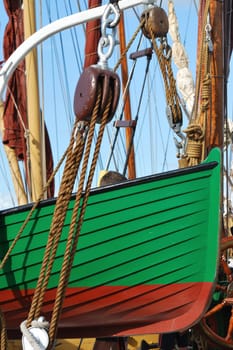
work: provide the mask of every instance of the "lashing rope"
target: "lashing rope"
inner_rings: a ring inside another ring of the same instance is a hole
[[[171,65],[171,51],[169,52],[167,58],[164,54],[164,46],[162,43],[159,48],[158,46],[152,29],[149,25],[150,35],[151,35],[153,48],[157,56],[163,79],[165,87],[166,99],[167,103],[171,110],[174,124],[178,124],[178,123],[182,124],[182,115],[180,107],[179,109],[180,103],[179,98],[176,87],[176,82],[173,73]]]
[[[1,342],[1,350],[7,350],[8,346],[7,347],[8,342],[7,341],[7,335],[5,319],[5,318],[3,313],[0,308],[0,326]]]
[[[111,105],[112,97],[111,90],[110,88],[109,93],[108,102],[103,115],[101,122],[90,169],[84,194],[82,204],[78,218],[78,223],[77,220],[77,216],[80,204],[82,193],[83,186],[85,178],[91,148],[91,144],[94,132],[94,124],[93,126],[93,131],[90,125],[90,135],[89,139],[90,141],[89,146],[87,143],[87,150],[84,156],[83,165],[81,174],[80,179],[80,184],[77,192],[74,209],[73,210],[68,239],[62,268],[54,306],[53,311],[49,333],[50,339],[54,339],[56,337],[56,333],[60,314],[61,314],[62,310],[62,306],[65,295],[66,288],[68,284],[69,277],[72,266],[81,229],[87,204],[87,203],[96,166],[100,149],[102,139],[105,127],[108,117]],[[96,115],[95,117],[92,119],[96,119]]]
[[[207,114],[210,104],[210,99],[211,93],[210,88],[211,84],[210,77],[210,57],[208,43],[203,35],[201,39],[201,44],[200,61],[199,68],[197,76],[196,95],[193,116],[189,126],[184,131],[187,135],[187,140],[186,151],[187,161],[189,166],[199,164],[200,162],[205,156],[204,147],[205,149],[205,134],[207,119]],[[210,5],[209,0],[207,0],[205,7],[204,14],[203,19],[204,17],[202,33],[205,33],[205,27],[209,10]],[[201,94],[202,92],[201,101],[199,96],[200,92],[200,88],[201,78],[202,80],[202,87]],[[198,112],[198,104],[200,101],[200,109]]]

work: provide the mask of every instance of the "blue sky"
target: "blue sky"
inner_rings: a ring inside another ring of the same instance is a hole
[[[73,38],[69,31],[62,32],[62,35],[56,35],[53,39],[46,41],[43,47],[43,51],[45,74],[43,78],[45,90],[43,95],[46,109],[46,121],[53,144],[58,144],[53,149],[55,165],[56,164],[68,143],[69,136],[73,121],[73,117],[72,101],[75,87],[80,74],[80,69],[77,57],[79,53],[76,48],[78,47],[82,56],[84,42],[82,38],[83,28],[81,27],[72,31]],[[145,102],[140,112],[141,119],[150,107],[152,110],[155,118],[159,123],[159,127],[154,127],[155,119],[150,122],[143,120],[141,128],[137,132],[142,134],[141,138],[146,141],[146,145],[141,156],[141,145],[135,146],[141,162],[137,166],[137,171],[138,175],[146,175],[153,165],[152,171],[159,171],[166,170],[166,167],[177,168],[177,163],[173,139],[167,127],[167,122],[165,114],[164,95],[164,91],[161,77],[156,75],[154,79],[153,84],[147,86],[149,93],[154,95],[155,103],[150,106],[149,103]],[[184,43],[189,57],[190,68],[195,75],[196,55],[196,27],[197,17],[195,1],[179,0],[175,0],[176,12],[178,18],[182,42]],[[64,16],[69,9],[67,5],[71,4],[74,10],[77,5],[77,1],[68,1],[59,2],[59,8],[55,7],[56,2],[54,0],[49,2],[43,1],[43,11],[45,15],[44,25],[49,22],[49,15],[55,20],[58,10],[60,16]],[[0,207],[2,206],[1,201],[10,205],[7,187],[9,178],[2,167],[0,167],[0,178],[6,181],[1,181],[0,188]],[[0,24],[0,60],[2,60],[2,39],[7,17],[1,1],[0,4],[0,11],[1,15]],[[134,97],[139,98],[138,93],[138,89],[141,85],[141,79],[136,80],[132,85],[132,105],[133,117],[135,117],[136,111],[136,105],[134,101]],[[126,23],[126,34],[131,33],[136,25],[134,12],[128,9],[127,16],[129,19]],[[166,162],[161,156],[157,142],[163,134],[165,148],[168,141],[169,144],[168,155]],[[154,152],[150,159],[148,154],[151,150],[150,137],[154,137],[156,142]],[[145,65],[145,60],[141,60],[138,66],[138,77],[142,76]],[[158,67],[155,59],[151,64],[155,73],[157,75]],[[107,145],[104,151],[105,157],[109,152]],[[163,1],[164,9],[167,10],[167,2]],[[119,167],[122,167],[120,158],[115,160],[119,163]],[[73,49],[73,41],[74,37],[76,42],[75,49]],[[63,62],[66,62],[67,69],[63,69]],[[48,3],[52,6],[48,12]],[[54,89],[52,82],[55,82],[56,89]],[[83,1],[80,1],[81,5],[85,7]],[[151,128],[154,134],[150,136]],[[113,60],[118,56],[115,53]],[[65,98],[62,96],[65,90]],[[67,102],[71,100],[71,104]]]

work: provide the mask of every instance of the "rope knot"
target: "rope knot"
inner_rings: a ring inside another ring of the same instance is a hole
[[[187,139],[188,139],[186,151],[189,165],[195,165],[199,164],[201,159],[202,153],[202,142],[204,138],[204,133],[200,125],[196,124],[190,124],[184,131],[187,135]]]
[[[41,328],[48,330],[49,328],[49,322],[44,319],[44,317],[39,317],[37,320],[33,320],[31,323],[31,325],[32,327]]]
[[[210,76],[208,73],[205,78],[203,80],[202,97],[202,102],[201,111],[203,112],[207,111],[209,106],[210,92],[210,82],[211,84]]]
[[[185,132],[187,134],[187,138],[190,140],[198,142],[200,142],[202,141],[204,137],[204,133],[200,125],[198,124],[191,124],[182,132]]]

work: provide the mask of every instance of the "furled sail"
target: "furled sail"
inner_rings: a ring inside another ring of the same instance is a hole
[[[3,136],[3,143],[14,149],[17,155],[18,159],[25,159],[26,151],[25,137],[24,135],[27,128],[26,107],[25,68],[25,64],[23,60],[9,81],[6,96],[4,110],[4,124],[5,128]],[[22,1],[3,0],[9,18],[4,35],[4,59],[7,60],[11,54],[22,43],[24,39],[23,18]]]
[[[177,86],[183,97],[188,114],[190,116],[192,112],[193,108],[195,95],[193,78],[191,71],[189,67],[188,57],[184,47],[180,39],[179,28],[177,19],[174,8],[174,4],[172,0],[169,0],[168,7],[169,32],[173,41],[172,50],[172,56],[175,63],[178,68],[177,77]]]
[[[29,171],[28,162],[28,147],[27,149],[28,139],[27,102],[25,68],[25,62],[23,59],[9,81],[5,100],[3,118],[3,143],[15,151],[17,159],[25,161],[26,176],[28,180]],[[5,8],[9,18],[4,35],[4,58],[6,61],[9,57],[24,40],[24,24],[23,17],[22,0],[15,1],[13,0],[4,0]],[[53,161],[50,143],[48,133],[46,127],[45,128],[46,167],[47,176],[47,180],[53,172]],[[53,181],[47,191],[47,196],[52,197],[54,193],[54,184]]]

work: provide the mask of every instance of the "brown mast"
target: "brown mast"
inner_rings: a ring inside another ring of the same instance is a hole
[[[215,1],[210,1],[210,22],[212,29],[213,52],[213,56],[210,65],[211,89],[211,106],[210,113],[211,123],[207,124],[207,128],[206,133],[208,135],[207,140],[207,151],[216,146],[223,148],[224,112],[225,101],[224,88],[225,83],[224,66],[224,37],[223,6],[224,6],[223,2]]]
[[[128,162],[128,178],[133,180],[136,176],[135,163],[135,157],[133,144],[131,147],[132,131],[131,127],[126,127],[126,151],[130,148],[131,148],[129,157]],[[126,47],[125,36],[124,19],[124,15],[122,12],[121,14],[119,26],[119,34],[120,48],[121,54],[125,51]],[[122,83],[123,91],[124,91],[127,85],[128,75],[128,69],[126,57],[124,56],[121,62],[122,79]],[[126,92],[125,98],[124,113],[124,117],[126,121],[130,121],[132,120],[131,113],[131,108],[129,91]]]
[[[225,83],[224,72],[224,41],[223,2],[203,0],[200,5],[199,16],[198,33],[199,43],[203,42],[205,33],[205,17],[204,13],[209,1],[209,19],[211,28],[210,32],[209,53],[209,90],[205,90],[201,87],[200,94],[199,103],[203,109],[203,101],[205,98],[206,91],[209,93],[205,101],[208,103],[207,109],[206,120],[201,116],[200,121],[203,126],[205,134],[204,157],[208,154],[211,149],[216,146],[223,148],[224,112],[225,101],[224,88]],[[208,76],[204,75],[205,64],[199,55],[198,60],[198,70],[201,71],[200,76],[200,86]],[[202,52],[201,48],[199,47],[197,52]]]
[[[85,51],[85,55],[84,68],[85,68],[89,66],[98,62],[98,56],[97,49],[99,40],[101,33],[100,28],[101,26],[100,19],[98,19],[87,22],[86,27],[86,36]],[[88,3],[88,8],[90,9],[96,7],[101,6],[102,2],[102,0],[89,0]]]

